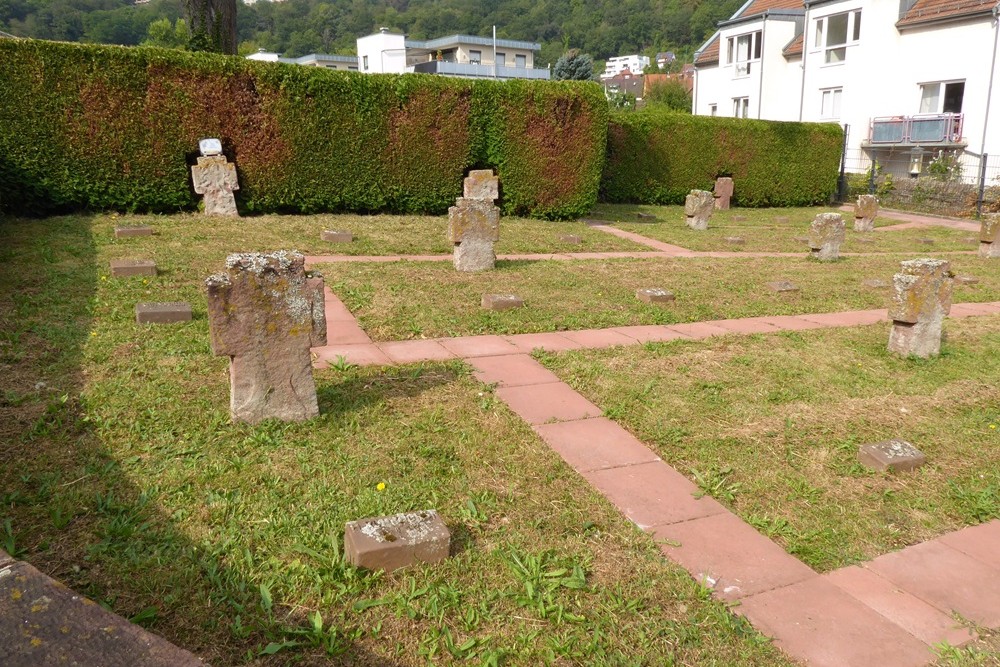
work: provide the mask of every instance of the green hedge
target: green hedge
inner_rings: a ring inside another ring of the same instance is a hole
[[[368,75],[160,49],[93,46],[22,40],[0,40],[0,203],[16,213],[38,213],[85,208],[136,211],[171,211],[194,208],[198,200],[191,189],[189,167],[196,159],[198,138],[220,137],[227,155],[236,162],[240,179],[238,206],[246,212],[388,211],[442,213],[460,193],[463,174],[471,168],[497,168],[505,213],[557,218],[585,215],[596,201],[606,147],[607,105],[598,85],[584,83],[469,80],[419,75]]]
[[[840,127],[832,124],[781,122],[697,116],[673,112],[647,111],[613,114],[608,132],[608,152],[601,185],[601,200],[617,203],[681,204],[691,189],[711,190],[718,176],[731,176],[734,180],[734,204],[747,207],[808,205],[826,202],[836,190],[843,135]]]

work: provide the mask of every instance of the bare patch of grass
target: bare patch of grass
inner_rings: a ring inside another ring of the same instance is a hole
[[[1000,410],[993,379],[1000,370],[994,350],[1000,342],[994,317],[949,321],[943,355],[931,360],[897,359],[886,352],[887,325],[719,339],[704,343],[676,342],[634,348],[542,355],[545,363],[674,465],[746,520],[814,568],[825,571],[880,555],[961,527],[1000,517]],[[910,441],[928,456],[928,465],[911,474],[882,474],[866,470],[855,459],[859,445],[897,437]]]

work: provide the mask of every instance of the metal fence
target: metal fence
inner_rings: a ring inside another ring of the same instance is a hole
[[[879,195],[880,201],[886,207],[958,217],[979,218],[983,213],[1000,212],[1000,155],[979,154],[960,149],[915,147],[914,146],[849,149],[844,151],[839,191],[841,201],[852,201],[858,194],[870,193]]]

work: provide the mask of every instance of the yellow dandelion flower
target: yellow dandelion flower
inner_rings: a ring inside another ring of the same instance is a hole
[[[997,425],[995,424],[990,424],[989,427],[990,429],[994,429],[994,431],[997,427]]]
[[[386,486],[387,485],[383,482],[379,482],[376,486],[376,490],[381,492],[385,490]]]

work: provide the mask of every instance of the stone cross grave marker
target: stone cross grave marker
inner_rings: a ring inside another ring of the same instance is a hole
[[[464,197],[456,199],[456,205],[449,208],[449,240],[454,244],[453,261],[456,269],[465,272],[473,272],[494,269],[496,260],[494,245],[499,239],[499,226],[500,210],[493,204],[498,195],[498,179],[491,170],[472,170],[464,182]]]
[[[863,194],[859,195],[854,207],[854,231],[861,232],[871,232],[874,228],[874,222],[879,210],[879,205],[877,197],[871,194]]]
[[[708,229],[708,223],[715,205],[715,200],[714,195],[710,192],[702,190],[693,190],[686,196],[685,207],[686,224],[692,229],[701,231]]]
[[[233,421],[257,422],[269,418],[291,421],[303,421],[319,414],[309,348],[326,345],[326,324],[322,278],[306,276],[303,255],[296,252],[277,251],[270,253],[230,254],[225,261],[228,272],[210,276],[206,281],[212,350],[217,356],[230,356],[231,414]]]
[[[730,209],[731,198],[734,191],[734,183],[732,178],[728,177],[719,177],[716,181],[714,189],[714,198],[715,196],[714,208],[721,210],[726,210]]]
[[[192,167],[192,179],[195,192],[204,195],[204,214],[209,215],[239,217],[233,192],[239,188],[235,165],[227,161],[225,155],[221,153],[221,146],[217,140],[208,139],[200,142],[201,155],[197,159],[197,164]]]
[[[901,262],[900,272],[894,275],[892,301],[888,311],[889,317],[893,322],[888,345],[889,351],[904,356],[930,357],[940,352],[943,320],[950,310],[953,286],[953,281],[949,261],[923,258]]]
[[[812,256],[821,261],[834,261],[838,259],[840,247],[845,237],[845,223],[842,216],[837,213],[822,213],[817,215],[810,225],[809,244]]]
[[[980,257],[987,258],[1000,258],[1000,214],[990,214],[981,221],[979,252]]]

